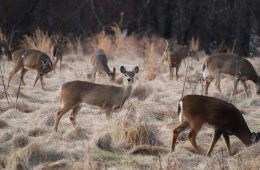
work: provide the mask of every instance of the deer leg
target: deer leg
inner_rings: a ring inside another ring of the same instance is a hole
[[[202,153],[201,152],[196,143],[196,138],[197,134],[200,129],[200,127],[198,126],[194,126],[196,127],[192,127],[192,129],[190,131],[189,135],[188,135],[190,142],[195,149],[198,153]]]
[[[105,111],[106,116],[107,120],[110,120],[112,117],[111,109],[112,110],[109,106],[109,108],[106,108]]]
[[[25,85],[24,78],[25,73],[26,74],[28,70],[26,69],[22,69],[21,78],[22,84]]]
[[[188,122],[184,121],[185,122],[182,122],[179,126],[174,129],[173,130],[172,145],[171,153],[172,152],[173,152],[175,148],[176,141],[179,135],[183,130],[189,126]]]
[[[54,127],[54,131],[57,132],[59,121],[62,116],[72,108],[73,108],[73,105],[68,104],[64,104],[62,108],[58,111],[56,113],[56,117]]]
[[[215,146],[216,143],[219,139],[222,133],[223,132],[217,129],[215,129],[211,144],[211,145],[207,153],[207,156],[211,157],[210,156],[212,151],[214,146]]]
[[[60,71],[61,73],[61,68],[62,60],[62,56],[60,59]]]
[[[242,84],[243,85],[246,96],[247,97],[249,97],[249,94],[247,90],[247,86],[245,80],[241,80]]]
[[[221,74],[217,73],[215,76],[216,81],[215,79],[215,85],[217,88],[219,92],[219,93],[223,94],[222,93],[220,86],[220,82]]]
[[[21,68],[19,65],[16,65],[11,71],[9,74],[8,82],[7,89],[9,88],[9,84],[12,78]]]
[[[179,65],[177,65],[176,68],[176,81],[177,81],[179,77],[178,72],[179,69]]]
[[[235,77],[234,84],[234,88],[232,96],[234,96],[236,94],[237,90],[238,83],[240,79],[239,77]]]
[[[227,133],[223,133],[222,135],[227,149],[229,154],[230,157],[231,155],[230,143],[230,139],[228,134]]]
[[[53,65],[54,74],[55,73],[56,73],[56,70],[55,72],[57,64],[58,60],[57,57]]]
[[[75,121],[77,114],[81,108],[81,107],[79,104],[75,106],[72,111],[70,117],[71,122],[74,128],[76,125],[76,121]]]

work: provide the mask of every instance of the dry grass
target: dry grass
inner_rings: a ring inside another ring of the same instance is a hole
[[[32,37],[25,35],[22,41],[21,41],[19,46],[22,48],[30,48],[39,50],[46,53],[50,56],[52,56],[53,45],[51,36],[48,35],[48,33],[46,33],[40,29],[39,28],[33,33]]]

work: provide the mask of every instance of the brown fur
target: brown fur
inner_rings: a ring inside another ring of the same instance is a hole
[[[92,77],[92,81],[94,81],[96,76],[97,71],[99,74],[103,74],[104,73],[111,77],[111,81],[115,81],[115,72],[116,72],[115,68],[113,68],[113,72],[112,73],[108,66],[107,62],[107,57],[103,49],[97,49],[95,54],[91,57],[91,63],[93,67]]]
[[[259,140],[259,134],[251,133],[242,115],[238,109],[233,105],[222,100],[215,98],[206,96],[194,95],[187,95],[182,98],[179,102],[178,107],[178,113],[182,118],[180,125],[173,130],[172,151],[175,149],[175,145],[178,135],[187,127],[191,128],[190,132],[188,136],[191,143],[194,148],[200,153],[200,151],[196,143],[195,139],[200,129],[204,123],[207,123],[214,128],[214,133],[211,145],[207,153],[209,157],[214,146],[222,134],[226,145],[230,156],[231,155],[229,135],[234,135],[240,139],[246,146],[248,146],[255,142]],[[180,102],[184,103],[182,108]],[[255,137],[255,139],[252,138]]]
[[[208,76],[206,84],[206,89],[205,93],[208,94],[208,88],[211,82],[215,79],[215,84],[219,92],[221,93],[220,84],[221,75],[222,73],[232,75],[236,77],[234,84],[234,89],[233,94],[237,93],[236,92],[238,82],[241,81],[244,87],[246,94],[248,95],[246,83],[247,82],[244,81],[249,80],[253,81],[256,85],[257,90],[257,94],[259,94],[260,92],[260,80],[258,75],[252,65],[249,61],[243,58],[239,58],[239,57],[233,54],[227,54],[222,53],[218,54],[215,54],[206,59],[206,60],[203,67],[203,72],[206,68],[208,71]]]
[[[32,69],[37,70],[37,75],[33,87],[37,82],[40,77],[41,86],[43,90],[43,75],[46,74],[52,70],[52,63],[50,57],[46,54],[40,51],[33,49],[19,49],[21,50],[17,50],[12,53],[12,60],[14,64],[14,66],[9,75],[8,82],[8,86],[9,88],[9,84],[13,76],[20,70],[22,70],[21,77],[22,84],[25,85],[24,78],[24,76],[28,70],[28,69]]]
[[[74,127],[76,124],[75,119],[77,114],[81,107],[80,106],[81,103],[85,103],[91,105],[96,106],[104,110],[108,120],[112,116],[111,112],[118,108],[122,107],[129,96],[132,90],[132,85],[135,74],[137,74],[140,68],[135,67],[133,71],[126,71],[122,65],[120,71],[126,76],[128,84],[127,87],[121,87],[110,85],[106,85],[98,84],[82,81],[73,81],[63,84],[61,90],[61,99],[62,105],[60,110],[56,114],[56,119],[55,123],[54,130],[57,131],[60,118],[68,111],[72,109],[70,119]]]

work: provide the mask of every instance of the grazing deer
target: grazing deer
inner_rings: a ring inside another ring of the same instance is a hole
[[[233,95],[236,94],[237,86],[239,81],[241,81],[245,91],[245,92],[248,97],[247,85],[246,87],[246,81],[249,80],[253,81],[256,85],[256,93],[260,95],[260,80],[259,75],[258,75],[250,62],[244,58],[240,58],[233,54],[229,54],[221,53],[219,54],[215,54],[206,59],[206,60],[203,66],[203,77],[205,81],[206,86],[205,93],[207,96],[208,92],[208,88],[211,82],[215,79],[215,85],[220,93],[222,93],[220,87],[221,74],[228,74],[234,76],[235,76],[234,87]]]
[[[9,87],[9,84],[13,76],[21,69],[22,69],[21,76],[21,82],[24,86],[25,85],[24,78],[24,76],[28,70],[28,69],[32,69],[37,70],[37,75],[33,87],[37,83],[38,79],[40,79],[42,90],[43,88],[43,76],[52,70],[52,62],[49,56],[46,54],[40,51],[33,49],[19,49],[21,50],[17,50],[12,53],[12,60],[14,64],[14,66],[9,75],[8,83],[8,87],[7,88]]]
[[[61,43],[57,43],[54,45],[53,52],[53,56],[54,60],[53,69],[55,71],[58,61],[59,61],[60,69],[61,72],[61,65],[63,57],[63,48],[64,48],[62,44]]]
[[[167,40],[166,41],[166,46],[164,51],[162,63],[165,61],[168,61],[169,63],[169,68],[170,74],[169,79],[172,80],[173,78],[173,69],[175,66],[176,70],[176,81],[179,78],[178,71],[181,64],[182,60],[188,57],[190,57],[196,59],[198,62],[199,60],[198,55],[197,53],[199,45],[199,39],[195,40],[192,37],[191,45],[191,49],[187,46],[183,46],[177,45],[171,49],[170,47],[169,49],[169,44]]]
[[[63,84],[61,88],[60,98],[62,103],[61,108],[56,114],[56,119],[54,127],[54,130],[57,131],[60,118],[67,112],[72,109],[70,117],[71,122],[74,127],[76,126],[76,121],[75,123],[76,116],[81,107],[80,104],[83,103],[90,105],[99,107],[104,110],[108,120],[112,117],[112,112],[116,109],[122,107],[130,95],[132,90],[132,86],[134,79],[135,74],[139,73],[139,67],[136,66],[132,71],[126,71],[125,67],[121,66],[120,70],[122,74],[124,74],[127,81],[127,85],[121,87],[110,85],[106,85],[98,84],[82,81],[73,81]]]
[[[96,52],[91,58],[91,62],[93,67],[92,76],[92,81],[94,81],[96,76],[97,71],[100,74],[106,73],[111,79],[111,81],[114,81],[115,79],[116,70],[114,66],[113,71],[112,73],[108,66],[107,62],[107,57],[103,49],[98,48],[96,51]]]
[[[229,155],[231,155],[229,135],[234,135],[242,141],[244,145],[248,146],[255,142],[258,142],[260,138],[260,133],[252,133],[249,129],[240,111],[233,105],[222,100],[215,98],[206,96],[194,95],[187,95],[182,98],[178,103],[178,113],[179,117],[180,125],[173,130],[172,147],[172,151],[174,151],[177,138],[182,131],[186,128],[191,128],[188,137],[192,145],[199,154],[200,150],[197,145],[195,139],[203,124],[206,123],[210,125],[214,129],[214,133],[210,147],[207,153],[207,156],[210,156],[214,146],[220,137],[222,135],[226,145]]]

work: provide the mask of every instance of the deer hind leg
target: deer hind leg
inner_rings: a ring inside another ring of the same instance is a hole
[[[169,68],[169,72],[170,74],[169,75],[169,79],[172,80],[173,78],[173,66],[172,68],[170,64]]]
[[[249,97],[249,92],[248,94],[247,86],[245,80],[241,80],[242,84],[243,85],[246,96],[247,97]]]
[[[69,104],[64,104],[60,110],[56,112],[56,115],[54,127],[54,131],[57,132],[59,121],[62,116],[71,109],[73,108],[73,105]]]
[[[223,133],[222,135],[227,149],[229,154],[230,157],[231,155],[230,143],[230,139],[228,134],[227,133]]]
[[[9,74],[8,82],[7,89],[8,89],[10,82],[12,78],[22,67],[18,65],[16,65],[11,71]]]
[[[192,126],[192,127],[188,136],[190,141],[190,142],[195,149],[198,153],[201,153],[200,148],[199,150],[198,146],[196,142],[196,138],[197,134],[199,131],[201,126]]]
[[[216,143],[219,139],[222,133],[222,131],[217,129],[215,129],[211,144],[209,149],[207,153],[207,156],[210,156],[213,149]]]
[[[25,85],[24,78],[24,77],[28,70],[26,69],[22,69],[21,77],[21,81],[23,85]]]
[[[70,120],[74,128],[75,126],[76,128],[76,120],[75,122],[77,114],[80,110],[81,108],[81,106],[79,104],[75,106],[72,111],[70,116]]]
[[[221,74],[219,73],[218,72],[215,76],[215,85],[217,88],[220,94],[221,93],[222,95],[222,92],[220,86],[220,82]]]
[[[178,80],[179,76],[178,74],[179,66],[178,64],[176,67],[176,80]]]
[[[173,152],[175,148],[176,141],[180,133],[184,130],[189,126],[188,122],[184,121],[185,122],[182,122],[179,126],[174,129],[173,130],[172,145],[171,152]]]
[[[111,110],[113,110],[109,107],[105,109],[105,112],[107,120],[110,120],[112,118],[112,114]]]

